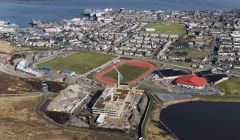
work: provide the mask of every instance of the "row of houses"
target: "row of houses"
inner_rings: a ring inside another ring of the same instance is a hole
[[[240,34],[238,37],[237,35],[238,31],[233,31],[235,32],[229,32],[227,35],[225,34],[221,36],[220,35],[221,44],[220,44],[218,53],[219,57],[218,56],[219,61],[224,62],[228,61],[229,62],[240,61]]]

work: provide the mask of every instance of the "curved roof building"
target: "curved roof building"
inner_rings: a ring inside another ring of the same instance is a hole
[[[178,85],[191,88],[196,88],[201,89],[205,87],[207,83],[207,80],[204,78],[193,75],[185,75],[187,76],[182,76],[176,79],[176,81],[175,81],[177,85]]]

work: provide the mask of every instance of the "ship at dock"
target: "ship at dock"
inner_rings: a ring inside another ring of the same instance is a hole
[[[85,9],[80,13],[85,16],[91,16],[89,17],[96,16],[98,14],[102,14],[108,11],[112,11],[112,9],[107,8],[103,10],[99,9],[95,10],[91,9]]]
[[[90,16],[90,13],[94,11],[90,9],[85,9],[80,13],[85,16]]]

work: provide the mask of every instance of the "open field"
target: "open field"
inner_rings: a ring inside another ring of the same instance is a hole
[[[108,134],[94,133],[82,132],[70,130],[63,129],[56,126],[41,119],[33,113],[33,108],[39,102],[39,97],[35,96],[30,97],[20,97],[4,98],[0,98],[0,139],[7,140],[107,140],[112,138],[113,136]],[[124,139],[121,137],[116,137],[113,139],[117,140]]]
[[[80,133],[79,134],[72,132],[68,132],[60,129],[51,124],[48,124],[44,121],[38,118],[32,111],[34,106],[38,101],[38,97],[30,97],[26,98],[18,98],[0,99],[0,133],[1,139],[34,139],[59,139],[64,140],[77,138],[77,136],[84,138],[85,136],[85,138],[89,136],[88,134]]]
[[[122,83],[126,83],[135,79],[150,69],[147,67],[134,66],[126,64],[124,65],[122,65],[118,67],[118,69],[123,76]],[[104,75],[105,77],[112,78],[116,80],[117,80],[117,78],[118,74],[117,74],[116,70],[113,70],[109,72]]]
[[[146,128],[147,134],[147,139],[152,140],[175,140],[175,138],[170,134],[161,128],[160,127],[160,116],[161,106],[158,105],[154,103],[152,109],[149,120],[148,121]]]
[[[62,49],[59,45],[54,45],[50,47],[31,47],[31,51],[51,51],[55,50]]]
[[[105,63],[113,58],[113,57],[108,55],[95,53],[83,51],[76,53],[66,57],[58,57],[48,61],[41,63],[38,65],[39,67],[43,66],[47,66],[54,69],[59,70],[68,70],[73,71],[79,74],[83,74],[92,69]]]
[[[32,79],[26,79],[13,76],[2,73],[0,73],[0,79],[1,83],[0,88],[0,95],[3,94],[7,95],[12,94],[22,94],[30,92],[41,92],[42,90],[42,80]],[[47,83],[49,88],[47,89],[52,92],[58,92],[66,87],[65,86],[63,83],[59,83],[51,81],[45,81],[45,83]]]
[[[3,40],[0,40],[0,53],[4,53],[8,54],[13,53],[19,51],[29,50],[31,49],[26,47],[24,48],[18,48],[11,46],[12,45],[8,42]]]
[[[204,58],[208,56],[210,52],[210,49],[205,49],[201,51],[197,50],[197,48],[189,47],[183,47],[179,49],[176,48],[176,47],[168,53],[170,54],[168,55],[173,56],[180,55],[187,56],[189,58],[194,58],[199,59]]]
[[[216,85],[216,87],[224,91],[226,95],[240,95],[240,78],[238,77],[230,77],[229,79],[223,82]]]
[[[8,75],[3,73],[0,73],[0,79],[1,83],[0,88],[1,92],[0,94],[21,94],[25,92],[29,92],[33,90],[33,87],[28,83],[22,79],[17,77]]]
[[[240,102],[240,96],[193,96],[197,98],[201,101],[205,101],[218,102]]]
[[[146,25],[145,28],[153,28],[157,31],[155,32],[166,34],[184,34],[186,32],[185,27],[185,25],[183,24],[170,24],[154,23],[150,23]]]
[[[166,65],[163,66],[165,67],[161,67],[162,69],[165,68],[173,67],[180,68],[184,68],[190,70],[194,69],[191,67],[193,63],[183,62],[172,60],[168,60],[170,61],[167,61]]]
[[[168,52],[168,55],[173,56],[184,56],[190,58],[201,59],[207,57],[210,53],[210,49],[212,49],[208,46],[205,46],[205,45],[197,47],[189,46],[189,42],[195,43],[193,42],[199,41],[199,39],[191,38],[193,37],[189,37],[187,38],[183,38],[179,39],[172,43],[172,46],[174,46],[169,49],[172,51]],[[208,42],[206,41],[202,40],[204,41],[202,42]]]

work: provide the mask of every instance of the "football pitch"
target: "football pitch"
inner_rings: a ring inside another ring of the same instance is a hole
[[[180,34],[178,35],[186,33],[185,25],[183,24],[171,24],[155,23],[150,23],[146,25],[145,28],[153,28],[155,29],[157,33],[170,34]]]
[[[132,81],[134,80],[141,75],[146,72],[151,68],[147,67],[144,67],[131,65],[125,64],[123,65],[122,65],[118,67],[117,68],[121,74],[122,74],[123,78],[121,82],[122,83],[129,83],[127,82]],[[116,81],[118,75],[115,69],[105,74],[104,77],[111,78],[115,79]]]
[[[81,52],[76,53],[66,57],[57,57],[51,60],[38,64],[38,67],[41,67],[46,66],[52,68],[56,70],[66,70],[73,71],[79,74],[83,74],[90,70],[99,66],[114,58],[113,57],[113,56],[102,54],[90,52],[85,51],[81,51]]]

